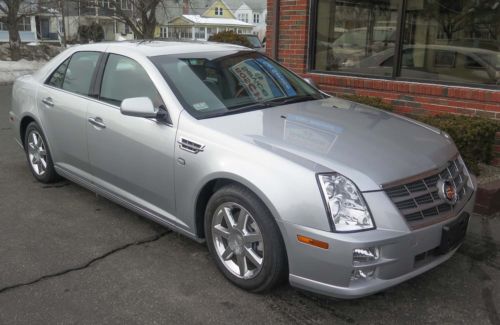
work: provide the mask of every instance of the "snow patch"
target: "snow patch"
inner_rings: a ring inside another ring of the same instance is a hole
[[[23,59],[18,61],[0,61],[0,83],[4,84],[6,83],[10,83],[14,82],[16,78],[24,75],[31,74],[42,67],[42,66],[46,64],[46,61],[30,61]]]

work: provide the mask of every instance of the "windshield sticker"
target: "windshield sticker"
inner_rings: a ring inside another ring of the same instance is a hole
[[[248,59],[230,67],[231,72],[235,75],[241,84],[253,99],[257,101],[263,101],[283,96],[283,94],[264,74],[261,70],[260,66],[255,63],[253,59]]]
[[[297,94],[295,90],[283,74],[264,58],[260,58],[256,61],[265,68],[279,83],[284,89],[287,95],[290,96],[296,96]]]
[[[209,109],[209,107],[207,103],[203,102],[201,102],[193,104],[193,108],[199,111],[203,111]]]

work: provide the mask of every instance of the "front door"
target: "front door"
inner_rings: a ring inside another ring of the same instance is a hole
[[[87,127],[89,154],[92,169],[98,186],[157,216],[165,218],[181,227],[186,227],[183,223],[173,217],[175,207],[173,174],[174,164],[174,151],[176,130],[169,124],[146,118],[126,116],[121,114],[119,107],[123,99],[137,97],[149,97],[157,108],[164,103],[149,76],[139,63],[125,56],[110,54],[103,73],[99,101],[95,101],[89,104],[87,115],[88,121]]]

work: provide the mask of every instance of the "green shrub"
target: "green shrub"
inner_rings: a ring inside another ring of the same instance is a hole
[[[478,163],[483,163],[488,164],[492,158],[492,149],[495,139],[495,133],[500,130],[500,124],[496,121],[484,118],[478,117],[463,116],[447,114],[441,114],[443,115],[429,116],[430,115],[413,117],[425,123],[438,128],[448,133],[454,141],[467,165],[474,173],[478,174],[479,170]]]
[[[479,174],[478,162],[488,164],[492,158],[492,150],[495,139],[495,133],[500,130],[500,122],[484,118],[449,114],[442,114],[438,115],[414,115],[409,117],[445,131],[451,136],[467,165],[475,174]],[[385,103],[379,98],[354,95],[343,95],[340,97],[388,111],[394,111],[394,107],[390,104]]]
[[[385,102],[380,98],[375,97],[363,96],[348,94],[344,94],[339,97],[355,102],[356,102],[388,111],[394,111],[394,107],[392,105]]]
[[[208,39],[209,41],[234,44],[243,46],[250,47],[251,45],[247,39],[247,38],[241,35],[237,34],[232,31],[224,31],[213,35]]]

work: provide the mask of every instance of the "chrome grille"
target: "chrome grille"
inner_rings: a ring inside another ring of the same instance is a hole
[[[460,158],[456,158],[448,163],[434,174],[423,178],[405,183],[403,182],[397,185],[391,185],[384,189],[386,193],[405,218],[412,229],[420,228],[431,224],[436,223],[451,217],[463,207],[473,191],[467,184],[469,177]],[[451,178],[453,180],[458,196],[457,202],[453,207],[448,203],[439,197],[438,193],[437,184],[440,179],[446,180]]]

